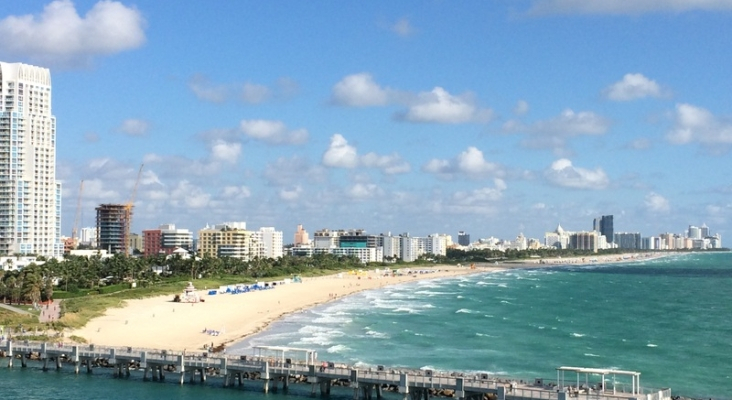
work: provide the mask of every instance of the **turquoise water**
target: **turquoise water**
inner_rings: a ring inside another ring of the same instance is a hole
[[[318,351],[320,359],[370,366],[380,365],[447,370],[478,371],[524,379],[542,378],[556,379],[555,368],[563,365],[640,371],[642,387],[671,387],[674,394],[693,397],[731,399],[732,351],[732,253],[688,254],[639,263],[506,271],[437,281],[423,281],[362,293],[280,320],[266,331],[229,349],[233,353],[251,354],[248,346],[262,344],[312,348]],[[68,368],[60,372],[41,372],[38,367],[8,370],[2,363],[0,370],[0,392],[6,398],[65,399],[75,397],[117,399],[200,398],[281,400],[309,396],[309,387],[295,385],[287,397],[277,394],[262,395],[260,383],[248,383],[244,389],[222,389],[220,380],[211,380],[206,386],[151,382],[139,383],[139,376],[128,380],[111,379],[111,371],[95,370],[94,376],[74,375]],[[333,397],[351,399],[350,390]]]
[[[273,325],[267,331],[244,342],[232,349],[262,344],[312,348],[318,351],[319,358],[367,366],[382,365],[443,370],[479,371],[531,380],[538,377],[556,379],[555,367],[566,366],[621,369],[641,372],[641,386],[652,388],[671,387],[674,394],[697,397],[732,398],[732,369],[729,365],[732,355],[732,253],[688,254],[634,263],[527,270],[514,270],[435,281],[424,281],[366,292],[289,317]]]

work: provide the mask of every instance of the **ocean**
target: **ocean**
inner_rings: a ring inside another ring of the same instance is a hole
[[[649,388],[672,388],[672,394],[698,398],[732,399],[732,366],[732,253],[691,253],[638,262],[512,270],[437,280],[426,280],[364,292],[284,318],[257,335],[229,347],[229,354],[252,354],[251,345],[279,345],[317,350],[319,359],[358,365],[477,372],[532,381],[536,378],[556,379],[556,367],[565,366],[620,369],[641,372],[641,386]],[[25,370],[0,368],[0,392],[11,398],[67,398],[80,395],[96,399],[101,392],[106,399],[175,397],[184,399],[214,396],[218,398],[282,399],[309,395],[309,388],[294,386],[287,398],[281,394],[262,395],[260,383],[248,383],[244,390],[212,388],[221,382],[206,386],[148,382],[143,384],[111,378],[111,371],[75,376],[69,367],[62,372],[43,372],[36,366]],[[352,398],[351,391],[343,391],[342,399]]]

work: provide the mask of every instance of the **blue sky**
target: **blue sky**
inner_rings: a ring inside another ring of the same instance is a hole
[[[50,67],[53,81],[53,112],[57,118],[57,177],[64,183],[63,233],[69,235],[75,218],[80,180],[84,180],[80,226],[94,225],[94,207],[101,203],[124,203],[131,197],[140,164],[145,164],[136,196],[134,232],[168,223],[196,231],[207,224],[244,220],[250,228],[276,226],[290,243],[296,225],[302,223],[307,230],[362,228],[371,233],[471,233],[472,237],[540,237],[559,223],[568,230],[591,229],[594,216],[614,214],[616,231],[639,231],[646,236],[666,232],[682,233],[688,225],[708,224],[713,234],[731,232],[732,60],[732,0],[595,0],[557,0],[313,2],[287,1],[169,1],[27,0],[0,3],[0,60]]]

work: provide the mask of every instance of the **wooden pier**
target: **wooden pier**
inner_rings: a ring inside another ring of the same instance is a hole
[[[671,400],[671,389],[655,390],[643,390],[638,382],[630,392],[617,391],[613,388],[593,388],[588,385],[581,385],[578,377],[576,386],[545,382],[537,378],[535,382],[519,383],[493,377],[486,374],[468,374],[456,372],[440,372],[429,370],[405,370],[382,367],[363,369],[337,364],[317,361],[315,351],[262,346],[257,348],[261,354],[252,356],[239,356],[205,353],[175,352],[166,350],[21,341],[0,341],[0,351],[8,360],[8,367],[13,367],[16,361],[24,368],[33,353],[46,371],[50,367],[61,369],[63,363],[72,365],[76,374],[83,367],[91,374],[93,364],[100,361],[112,368],[116,377],[128,377],[132,367],[143,371],[143,380],[163,381],[170,374],[183,385],[187,380],[205,382],[208,376],[223,379],[223,387],[229,387],[235,382],[242,386],[242,379],[255,377],[261,381],[264,393],[281,386],[285,391],[296,376],[310,386],[312,394],[329,395],[334,382],[340,382],[352,389],[354,400],[382,399],[384,388],[396,388],[405,400],[428,400],[430,391],[449,391],[456,398],[466,400],[482,400],[486,395],[495,400],[547,399],[554,400],[592,399],[597,400]],[[301,360],[287,357],[288,349],[302,352],[306,355]],[[587,372],[591,369],[560,367],[557,371]]]

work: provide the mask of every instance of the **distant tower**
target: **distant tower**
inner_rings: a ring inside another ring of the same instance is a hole
[[[301,224],[297,226],[297,229],[294,235],[294,245],[297,246],[306,245],[310,243],[310,241],[309,236],[307,231],[303,229],[303,227]]]
[[[687,234],[688,238],[695,239],[700,239],[704,237],[700,228],[696,226],[690,225]]]
[[[613,215],[606,215],[599,218],[595,218],[593,221],[593,230],[598,231],[601,235],[605,236],[608,244],[613,243],[614,237]]]
[[[463,231],[459,231],[458,234],[458,244],[462,246],[469,246],[471,242],[470,239],[470,234],[467,233]]]
[[[711,237],[709,228],[704,222],[700,228],[701,234],[701,238],[704,238]]]

